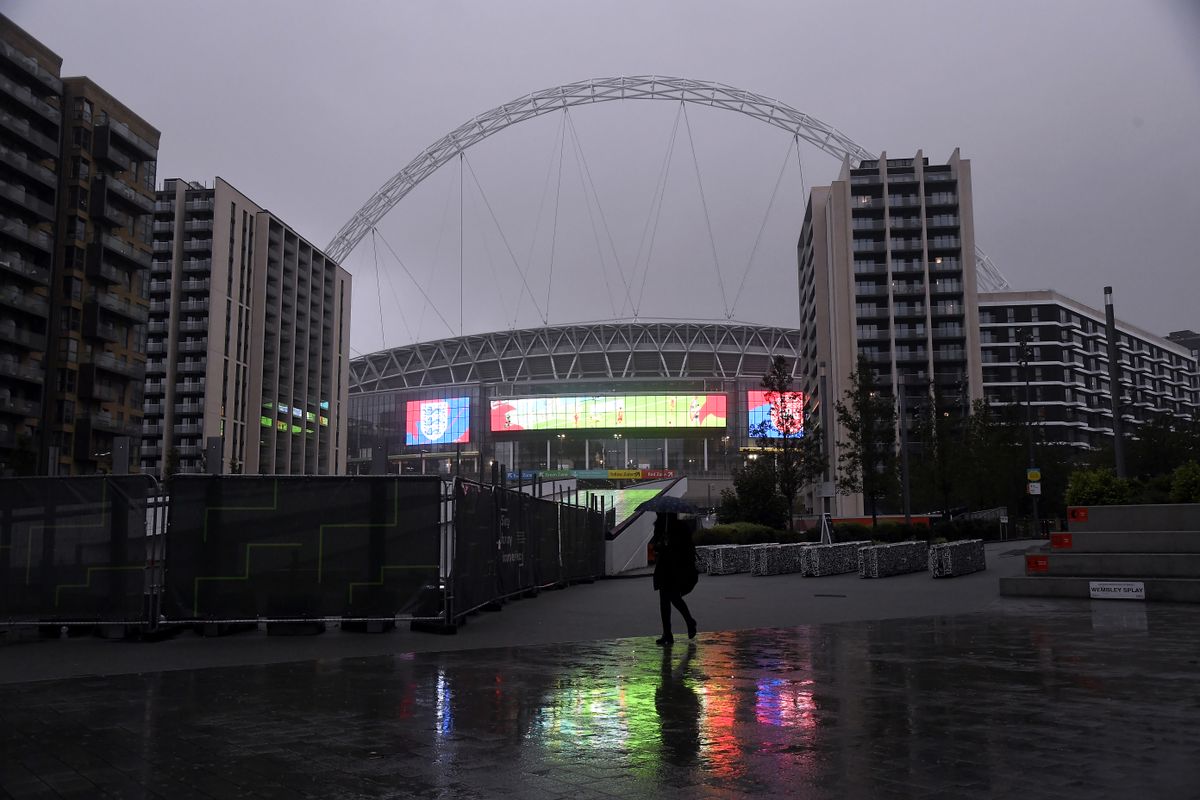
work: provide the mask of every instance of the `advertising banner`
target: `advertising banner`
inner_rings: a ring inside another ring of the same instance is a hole
[[[469,443],[470,397],[451,397],[425,400],[409,400],[406,405],[406,445]]]
[[[785,434],[791,436],[803,434],[805,395],[799,392],[778,393],[761,390],[747,391],[747,424],[751,437],[783,438]]]
[[[611,470],[599,469],[583,469],[579,470],[559,470],[539,471],[533,470],[511,471],[507,472],[507,480],[512,481],[520,480],[527,481],[537,478],[547,480],[571,478],[609,480],[653,480],[674,478],[676,474],[674,470],[666,469],[615,469]]]
[[[663,428],[724,428],[727,421],[727,398],[724,394],[672,395],[553,396],[508,398],[490,401],[491,432],[498,433],[538,430],[565,430]]]

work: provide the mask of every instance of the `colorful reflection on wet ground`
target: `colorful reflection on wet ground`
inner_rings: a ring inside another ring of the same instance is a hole
[[[1143,608],[1132,625],[1079,605],[1032,615],[982,614],[704,634],[663,651],[646,639],[212,669],[0,686],[0,788],[14,796],[54,791],[63,796],[266,797],[1004,797],[1196,797],[1200,767],[1200,678],[1194,634],[1200,608],[1169,606]]]

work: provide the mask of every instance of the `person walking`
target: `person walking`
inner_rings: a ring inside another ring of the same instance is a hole
[[[665,646],[673,644],[671,625],[671,605],[679,611],[685,622],[689,639],[695,638],[697,630],[697,623],[683,599],[695,586],[698,580],[695,549],[692,534],[692,521],[680,519],[678,514],[658,513],[655,520],[653,537],[651,542],[655,556],[655,566],[653,576],[653,588],[659,592],[660,611],[662,624],[662,636],[656,640],[656,645]]]

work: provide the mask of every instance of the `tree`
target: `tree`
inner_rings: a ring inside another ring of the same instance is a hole
[[[895,497],[898,487],[896,440],[896,410],[891,397],[879,392],[874,383],[872,369],[865,357],[860,356],[855,371],[850,374],[850,386],[836,405],[839,424],[846,431],[847,441],[839,441],[837,488],[841,494],[862,493],[870,508],[873,526],[877,525],[879,502]]]
[[[787,503],[778,492],[778,478],[774,460],[767,458],[752,458],[747,466],[733,470],[733,489],[724,489],[721,493],[721,504],[716,512],[720,523],[749,522],[776,528],[782,527],[787,510]]]
[[[805,403],[803,393],[792,391],[792,375],[786,357],[775,356],[761,383],[770,407],[770,420],[753,425],[750,432],[764,451],[771,450],[774,456],[775,478],[779,494],[787,506],[787,529],[792,531],[795,499],[801,488],[819,478],[827,469],[827,460],[823,451],[819,430],[805,427]]]
[[[1071,474],[1066,493],[1066,502],[1071,505],[1121,505],[1133,502],[1136,492],[1133,482],[1125,478],[1118,478],[1112,470],[1105,468],[1098,469],[1078,469]]]
[[[952,405],[945,402],[938,386],[933,383],[931,401],[919,406],[914,413],[914,423],[911,429],[911,438],[918,446],[919,457],[913,466],[913,495],[919,504],[928,507],[940,507],[947,518],[959,491],[957,485],[964,454],[965,415],[952,409]],[[910,464],[913,459],[910,448]]]
[[[1172,475],[1171,488],[1171,501],[1178,503],[1200,503],[1200,465],[1194,460],[1178,467]]]

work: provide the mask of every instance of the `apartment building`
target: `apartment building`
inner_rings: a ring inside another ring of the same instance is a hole
[[[896,398],[902,390],[911,410],[929,402],[934,393],[945,403],[964,404],[982,396],[982,372],[979,357],[974,234],[970,163],[956,149],[946,164],[932,164],[919,150],[913,158],[890,158],[885,154],[854,167],[846,160],[837,181],[811,190],[798,247],[799,299],[803,347],[800,384],[818,418],[822,420],[831,464],[837,464],[839,434],[832,405],[843,396],[860,355],[866,358],[879,389]],[[862,515],[862,496],[835,496],[826,484],[823,498],[808,497],[810,506],[840,515]]]
[[[145,395],[141,468],[148,473],[217,471],[269,474],[336,474],[345,472],[349,365],[350,276],[319,249],[220,177],[211,186],[178,179],[166,180],[155,204]],[[219,440],[221,465],[211,464],[208,443]]]
[[[0,14],[0,475],[13,473],[28,474],[36,472],[47,377],[45,356],[49,326],[62,113],[63,84],[60,78],[61,58]]]
[[[1099,446],[1113,434],[1105,313],[1053,291],[989,292],[978,295],[984,391],[989,403],[1026,403],[1026,379],[1034,421],[1046,442],[1067,443],[1083,448]],[[1122,420],[1133,427],[1160,414],[1190,419],[1200,412],[1200,380],[1195,353],[1181,342],[1169,341],[1117,319]],[[1026,370],[1022,370],[1022,333],[1027,338]]]

